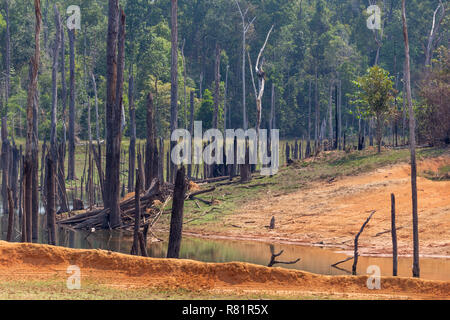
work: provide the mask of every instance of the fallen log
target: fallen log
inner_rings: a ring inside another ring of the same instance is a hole
[[[191,200],[196,196],[201,195],[203,194],[212,192],[216,190],[216,187],[211,187],[213,188],[208,189],[195,192],[188,195],[188,199],[192,199]]]
[[[154,179],[151,184],[149,189],[141,196],[140,203],[143,217],[147,218],[151,218],[160,214],[158,208],[152,208],[155,200],[165,203],[166,201],[171,195],[173,191],[170,185],[166,185],[161,186],[158,179]],[[92,228],[101,229],[105,226],[104,222],[108,217],[110,213],[109,207],[85,212],[85,213],[65,219],[59,221],[58,224],[71,226],[74,229],[90,229]],[[122,225],[128,225],[134,221],[135,203],[135,195],[122,201],[119,205],[121,213]],[[146,212],[148,208],[151,208],[150,212]]]

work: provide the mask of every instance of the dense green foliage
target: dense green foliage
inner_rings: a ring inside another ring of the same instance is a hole
[[[265,51],[265,69],[268,88],[275,84],[276,120],[282,136],[306,136],[308,125],[308,84],[317,72],[321,122],[327,115],[330,79],[342,79],[343,126],[349,130],[357,126],[355,107],[350,104],[350,97],[356,90],[353,81],[364,74],[368,68],[374,65],[378,47],[373,32],[366,27],[368,1],[356,0],[239,0],[242,10],[249,8],[247,16],[249,20],[256,18],[247,35],[247,48],[254,63],[272,23],[276,26]],[[191,89],[196,91],[196,118],[206,121],[206,114],[198,111],[210,106],[200,102],[200,87],[214,93],[214,67],[216,42],[223,48],[220,67],[222,104],[226,69],[229,64],[227,101],[233,127],[240,127],[242,123],[242,23],[235,0],[179,0],[179,28],[180,50],[184,42],[187,77],[187,98]],[[82,29],[76,33],[77,133],[80,139],[87,139],[87,98],[94,107],[93,87],[89,75],[91,70],[97,78],[101,132],[104,133],[104,120],[106,61],[107,0],[41,0],[43,10],[42,55],[39,79],[40,105],[39,122],[41,139],[49,136],[51,93],[51,55],[55,30],[54,23],[53,4],[57,3],[65,23],[68,16],[65,12],[68,5],[80,5],[82,17]],[[145,137],[145,96],[150,89],[154,92],[158,135],[168,137],[170,107],[170,0],[121,0],[127,19],[126,65],[126,81],[131,71],[135,74],[135,95],[138,137]],[[7,106],[9,126],[14,126],[14,134],[24,136],[26,95],[29,63],[33,50],[34,13],[32,5],[22,0],[10,0],[11,52],[11,95]],[[382,10],[383,33],[378,64],[395,78],[394,85],[401,98],[404,57],[400,0],[377,1]],[[407,4],[411,51],[413,84],[418,84],[423,77],[426,44],[438,0],[409,0]],[[247,99],[250,127],[256,124],[256,104],[247,62]],[[179,68],[179,125],[185,127],[182,59],[180,51]],[[270,89],[266,90],[263,100],[262,126],[266,127],[269,120],[271,98]],[[1,67],[4,71],[5,19],[0,15]],[[442,45],[449,42],[448,16],[441,25],[439,38]],[[86,36],[87,76],[84,72],[84,40]],[[66,65],[68,69],[68,38],[66,33]],[[413,85],[415,99],[419,99],[417,85]],[[124,101],[127,119],[128,98],[125,94]],[[62,119],[60,102],[58,119]],[[128,92],[127,80],[123,91]],[[418,100],[418,106],[427,104]],[[92,118],[95,125],[95,113]]]

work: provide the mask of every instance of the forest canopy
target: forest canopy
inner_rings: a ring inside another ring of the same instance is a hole
[[[265,74],[268,88],[274,85],[276,112],[276,124],[284,138],[308,136],[308,105],[315,95],[309,92],[309,84],[317,78],[317,98],[321,117],[326,118],[329,102],[330,80],[341,81],[342,127],[349,134],[358,129],[358,115],[350,97],[357,89],[353,82],[363,76],[368,68],[378,65],[393,77],[397,108],[402,114],[404,57],[400,1],[325,0],[239,0],[196,0],[192,1],[179,1],[178,15],[179,33],[179,127],[187,127],[190,91],[195,92],[195,115],[204,105],[200,99],[214,92],[216,44],[221,47],[220,72],[221,111],[223,110],[225,85],[227,89],[228,121],[234,127],[242,127],[242,22],[236,2],[242,7],[250,24],[246,37],[246,51],[255,60],[270,27],[275,26],[265,50]],[[55,27],[53,5],[57,5],[62,16],[63,26],[67,33],[66,21],[70,15],[65,12],[69,5],[78,5],[81,10],[81,29],[75,33],[76,134],[79,139],[88,139],[86,107],[95,105],[93,86],[89,80],[91,71],[97,81],[100,134],[104,138],[105,124],[107,2],[102,0],[76,0],[64,1],[42,0],[43,23],[41,61],[39,76],[39,139],[49,139],[50,133],[52,48],[54,41]],[[171,52],[170,13],[170,1],[158,0],[121,0],[120,4],[126,14],[125,80],[134,75],[133,93],[136,107],[137,138],[145,138],[146,97],[150,90],[155,96],[157,135],[168,139],[170,118],[170,56]],[[449,31],[449,19],[446,15],[440,20],[440,10],[436,15],[436,35],[432,40],[432,66],[426,67],[429,40],[435,11],[441,3],[437,0],[410,0],[408,4],[412,84],[414,102],[419,121],[429,108],[448,108],[448,103],[443,106],[430,97],[430,89],[418,85],[429,77],[448,77],[448,69],[442,69],[442,57],[448,56]],[[2,72],[1,110],[8,115],[8,124],[12,129],[10,135],[23,138],[25,131],[25,109],[29,67],[29,60],[33,52],[34,7],[22,0],[9,0],[10,35],[11,39],[10,88],[8,103],[5,103],[5,78]],[[246,60],[246,99],[249,124],[255,127],[256,119],[255,97],[248,62]],[[375,2],[381,9],[382,31],[369,30],[366,26],[367,7]],[[2,0],[0,22],[1,69],[6,69],[5,52],[6,25],[4,1]],[[269,89],[262,99],[262,127],[268,127],[272,97]],[[422,123],[419,139],[428,139],[432,126]],[[58,104],[58,134],[62,136],[62,105]],[[129,113],[125,111],[125,135],[129,135]],[[66,37],[66,66],[69,66],[69,42]],[[124,109],[128,111],[129,97],[124,94]],[[128,92],[129,82],[125,81],[124,92]],[[448,97],[448,81],[443,94]],[[186,96],[184,92],[184,75],[186,75]],[[440,54],[433,54],[440,45]],[[57,92],[61,96],[61,84]],[[229,71],[226,83],[227,66]]]

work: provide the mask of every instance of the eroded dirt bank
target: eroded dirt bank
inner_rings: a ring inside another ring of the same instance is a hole
[[[281,293],[286,297],[292,295],[317,293],[350,298],[377,299],[450,299],[450,282],[431,281],[403,278],[381,278],[381,290],[369,290],[366,285],[367,276],[352,277],[348,276],[321,276],[299,271],[262,267],[243,263],[209,264],[186,260],[176,260],[144,258],[97,250],[78,250],[34,244],[12,244],[0,241],[0,281],[51,279],[59,279],[65,282],[68,276],[66,270],[69,265],[77,265],[81,270],[82,281],[94,281],[100,284],[127,289],[147,287],[166,289],[182,288],[189,290],[214,293],[223,292]]]
[[[311,187],[286,195],[274,197],[268,188],[266,197],[256,202],[250,203],[234,214],[227,216],[223,224],[234,227],[223,229],[219,232],[206,228],[186,228],[190,234],[204,236],[292,243],[311,245],[320,245],[352,250],[354,237],[372,211],[377,211],[360,238],[360,253],[364,255],[390,255],[392,251],[391,229],[391,193],[395,193],[397,218],[399,255],[408,256],[412,254],[412,227],[410,169],[409,164],[400,164],[379,169],[373,172],[339,179],[330,182],[312,183]],[[438,158],[421,161],[418,168],[418,186],[420,241],[420,255],[430,257],[450,257],[450,181],[432,181],[420,175],[426,171],[437,172],[439,168],[450,165],[450,155],[447,154]],[[272,217],[276,218],[276,229],[269,231],[267,227]]]

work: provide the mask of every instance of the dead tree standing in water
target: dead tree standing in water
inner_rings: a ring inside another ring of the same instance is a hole
[[[24,164],[24,216],[26,216],[24,227],[24,242],[32,242],[32,195],[33,159],[33,153],[37,154],[37,147],[34,126],[35,109],[38,72],[40,60],[40,33],[42,20],[40,4],[40,0],[34,0],[35,16],[36,21],[35,26],[35,52],[31,59],[30,70],[30,77],[27,100],[27,127],[26,148]]]
[[[403,31],[405,46],[406,67],[405,74],[405,83],[409,112],[410,145],[411,161],[411,177],[412,199],[413,225],[413,277],[420,278],[419,251],[419,239],[418,216],[417,184],[417,174],[416,151],[416,137],[415,133],[416,127],[415,119],[412,101],[410,67],[409,43],[408,30],[406,16],[406,7],[405,0],[402,0],[402,11]]]
[[[110,209],[110,214],[105,227],[115,228],[121,225],[121,217],[119,205],[120,179],[120,159],[121,133],[122,128],[120,125],[122,117],[123,74],[124,62],[125,17],[125,15],[122,10],[119,21],[119,9],[118,0],[109,0],[109,14],[108,25],[107,48],[107,90],[106,113],[107,123],[106,158],[105,191],[104,195],[105,207]]]
[[[186,167],[182,166],[177,172],[175,185],[171,220],[170,227],[170,231],[169,244],[168,249],[167,258],[179,258],[180,249],[182,237],[183,217],[184,204],[186,191],[185,168]]]

